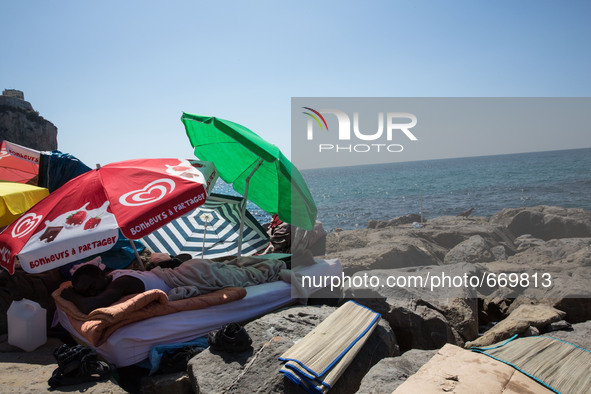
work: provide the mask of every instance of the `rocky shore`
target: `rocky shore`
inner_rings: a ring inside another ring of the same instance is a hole
[[[376,278],[371,284],[362,286],[346,286],[328,298],[310,300],[312,305],[289,307],[244,324],[253,341],[252,350],[237,355],[206,350],[191,359],[186,372],[142,378],[138,391],[146,393],[166,391],[211,393],[224,392],[304,392],[280,375],[278,356],[303,337],[346,300],[354,300],[380,313],[382,318],[378,326],[331,393],[368,393],[391,392],[413,374],[446,344],[467,348],[473,345],[484,346],[518,335],[528,336],[546,333],[587,349],[591,348],[591,213],[580,209],[540,206],[527,208],[505,209],[490,217],[439,217],[420,224],[413,215],[385,221],[370,221],[366,229],[331,232],[326,239],[326,258],[340,258],[346,275],[352,278]],[[47,381],[47,372],[56,367],[47,359],[40,362],[14,359],[22,353],[3,353],[0,383],[11,392],[41,392]],[[66,391],[120,392],[120,387],[108,383],[94,383],[85,389],[69,387]],[[426,282],[422,286],[415,285],[419,277]],[[388,278],[398,278],[398,282],[387,282]],[[443,286],[447,277],[451,286]]]

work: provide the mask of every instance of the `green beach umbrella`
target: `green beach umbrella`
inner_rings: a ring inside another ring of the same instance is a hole
[[[221,178],[227,183],[231,184],[236,191],[268,213],[277,214],[282,221],[310,231],[314,226],[317,214],[317,209],[307,186],[300,173],[275,145],[269,143],[247,128],[237,123],[213,117],[183,113],[181,118],[195,154],[199,159],[214,162]]]

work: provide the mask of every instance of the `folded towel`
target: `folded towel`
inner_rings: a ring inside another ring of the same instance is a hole
[[[196,297],[173,301],[169,301],[167,295],[160,290],[151,290],[141,293],[127,296],[110,306],[96,309],[87,315],[77,309],[75,304],[61,297],[61,292],[72,284],[65,281],[52,295],[58,308],[65,313],[74,329],[93,346],[99,346],[105,342],[113,332],[122,326],[153,317],[189,310],[203,309],[215,305],[223,304],[244,298],[246,294],[246,289],[239,287],[229,287]]]

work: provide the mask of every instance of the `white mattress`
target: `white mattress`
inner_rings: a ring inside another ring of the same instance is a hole
[[[227,323],[234,322],[243,322],[263,315],[293,302],[291,284],[281,281],[246,287],[247,294],[243,299],[225,304],[198,310],[186,311],[152,318],[130,324],[120,328],[112,334],[104,344],[94,349],[105,359],[119,367],[129,366],[147,358],[150,351],[153,346],[162,344],[186,342],[205,335],[210,331],[218,328]],[[317,264],[296,270],[302,274],[316,277],[333,276],[342,276],[342,267],[338,259],[333,260],[317,260]],[[82,342],[86,341],[73,329],[64,313],[58,309],[59,322],[65,329]]]

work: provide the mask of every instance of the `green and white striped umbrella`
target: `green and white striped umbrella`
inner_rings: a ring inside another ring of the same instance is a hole
[[[142,239],[143,243],[156,252],[167,253],[174,256],[186,252],[196,258],[212,259],[222,257],[237,255],[240,224],[240,210],[243,199],[239,197],[228,196],[212,193],[208,198],[205,203],[190,213],[177,219],[155,231]],[[247,210],[244,221],[242,248],[242,255],[251,255],[267,247],[269,243],[268,235],[262,227]]]

